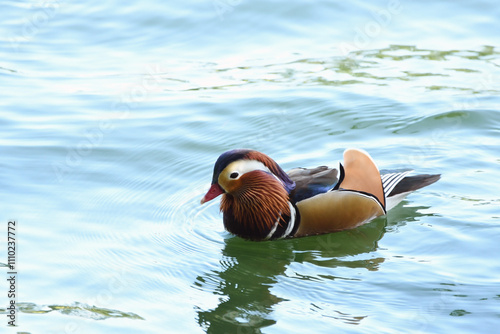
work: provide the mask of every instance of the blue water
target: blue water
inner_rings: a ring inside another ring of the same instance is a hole
[[[500,158],[500,55],[498,40],[500,9],[496,1],[448,1],[412,2],[400,0],[302,3],[231,0],[191,1],[178,3],[94,1],[80,4],[56,1],[3,3],[0,54],[0,185],[1,265],[7,265],[7,221],[17,220],[17,328],[8,328],[6,315],[0,316],[0,331],[31,333],[392,333],[493,333],[500,323],[500,266],[498,261],[500,230],[499,170]],[[419,173],[442,173],[442,180],[413,194],[387,215],[355,230],[326,235],[262,243],[244,241],[224,231],[217,200],[200,207],[199,201],[210,185],[213,164],[221,152],[238,147],[250,147],[267,153],[285,168],[336,165],[346,147],[366,149],[381,168],[413,168]],[[7,314],[7,282],[0,284],[0,311]]]

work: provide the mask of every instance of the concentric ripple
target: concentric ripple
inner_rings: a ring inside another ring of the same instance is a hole
[[[159,206],[157,211],[153,213],[154,220],[157,224],[154,235],[154,240],[159,243],[173,247],[175,251],[190,254],[200,252],[205,252],[211,248],[220,248],[223,243],[223,229],[219,217],[217,201],[207,203],[200,206],[200,201],[208,186],[199,186],[194,188],[190,188],[174,193],[163,201]]]

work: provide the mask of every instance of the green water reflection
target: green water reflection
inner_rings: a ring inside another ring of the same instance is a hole
[[[197,277],[193,284],[196,289],[207,291],[219,296],[219,304],[213,309],[202,309],[196,306],[198,325],[209,333],[261,333],[264,328],[276,324],[277,320],[273,314],[275,306],[287,300],[271,290],[284,277],[311,283],[311,289],[316,284],[323,284],[337,280],[357,282],[359,278],[301,272],[290,269],[290,264],[311,264],[318,267],[362,269],[377,272],[386,259],[377,255],[378,243],[387,231],[395,231],[400,227],[425,215],[421,212],[426,207],[399,207],[394,209],[388,217],[381,217],[370,223],[353,230],[309,237],[269,242],[257,242],[247,241],[237,237],[227,237],[222,251],[219,270],[212,270]],[[320,312],[328,312],[327,316],[347,324],[358,325],[367,315],[349,314],[339,310],[323,310],[319,304],[311,300],[310,307]],[[334,304],[335,295],[323,296]]]

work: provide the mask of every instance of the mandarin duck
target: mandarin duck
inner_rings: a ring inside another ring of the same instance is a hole
[[[307,236],[334,232],[355,228],[385,214],[400,202],[410,193],[435,182],[440,178],[440,174],[408,176],[410,170],[381,173],[368,153],[358,149],[348,149],[343,153],[344,163],[339,163],[338,169],[322,166],[310,169],[296,168],[286,172],[270,157],[258,151],[246,149],[235,149],[223,153],[215,162],[211,187],[201,200],[202,204],[222,195],[220,204],[225,228],[231,233],[243,238],[257,241]]]

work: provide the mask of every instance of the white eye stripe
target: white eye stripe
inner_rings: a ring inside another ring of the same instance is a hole
[[[271,173],[271,172],[262,162],[255,160],[239,160],[230,164],[226,167],[229,171],[229,178],[233,179],[237,179],[243,175],[247,173],[252,171],[259,170],[265,171]]]
[[[265,166],[262,162],[255,160],[239,160],[230,164],[225,168],[230,168],[229,179],[233,180],[237,180],[243,175],[247,173],[252,171],[261,170],[271,174],[277,180],[282,184],[283,183],[277,176],[273,174],[269,168]]]

